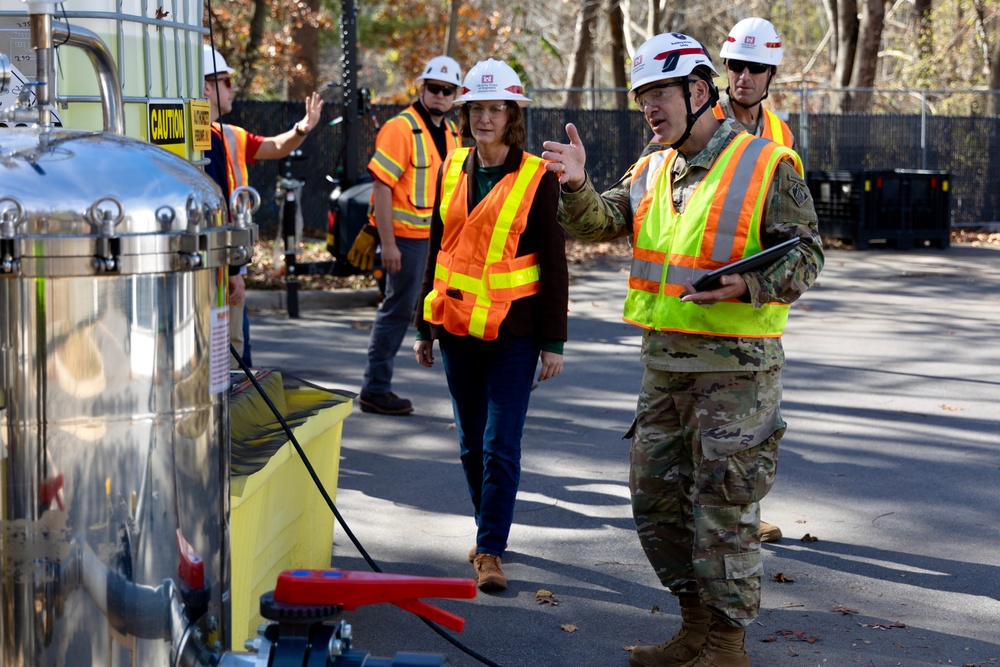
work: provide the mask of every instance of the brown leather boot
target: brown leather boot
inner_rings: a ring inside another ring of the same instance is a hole
[[[504,575],[501,568],[501,560],[499,556],[483,553],[475,554],[474,565],[477,575],[477,580],[478,588],[485,592],[492,592],[505,590],[507,586],[507,580]]]
[[[780,541],[782,534],[781,530],[778,526],[762,521],[760,523],[760,541],[763,543],[771,543]]]
[[[703,605],[697,595],[683,594],[678,596],[681,608],[682,623],[679,631],[665,642],[654,646],[640,646],[633,649],[629,658],[629,667],[679,667],[699,655],[709,630],[711,615],[707,608]]]
[[[731,626],[719,616],[713,615],[704,646],[698,656],[689,662],[683,664],[682,667],[750,667],[750,661],[745,649],[745,629]]]

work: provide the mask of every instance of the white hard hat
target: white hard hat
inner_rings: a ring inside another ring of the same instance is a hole
[[[213,49],[207,44],[203,44],[203,61],[204,77],[214,76],[218,74],[226,74],[235,71],[228,66],[223,56],[217,51]]]
[[[466,75],[463,85],[461,97],[455,100],[455,104],[459,105],[473,101],[498,100],[508,100],[515,101],[520,106],[526,106],[531,100],[525,96],[521,82],[515,71],[506,63],[492,59],[478,62]]]
[[[630,95],[634,96],[635,91],[641,87],[652,83],[686,76],[692,73],[696,67],[703,66],[714,74],[718,75],[707,52],[699,42],[691,37],[680,33],[664,33],[654,36],[645,42],[636,50],[632,63]]]
[[[434,57],[429,60],[416,81],[418,85],[426,80],[431,80],[443,82],[458,87],[462,84],[461,69],[457,61],[450,57],[442,55]]]
[[[765,19],[755,17],[742,20],[733,27],[720,51],[721,58],[740,60],[775,66],[780,65],[783,57],[783,52],[781,39],[774,25]]]

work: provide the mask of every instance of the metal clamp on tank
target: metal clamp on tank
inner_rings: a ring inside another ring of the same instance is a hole
[[[250,261],[253,253],[253,247],[258,237],[258,226],[252,222],[252,215],[258,210],[261,200],[259,193],[253,188],[249,186],[242,186],[235,189],[230,198],[230,209],[232,213],[232,224],[229,241],[230,253],[229,265],[234,266],[242,265]]]
[[[88,212],[88,221],[95,229],[97,236],[95,240],[95,256],[93,262],[94,269],[99,273],[110,273],[119,271],[121,267],[121,245],[116,233],[116,227],[122,220],[124,216],[124,207],[116,198],[108,196],[97,200],[93,203]],[[112,203],[116,210],[112,210],[102,204]]]
[[[0,236],[0,273],[13,273],[17,266],[17,258],[15,254],[15,240],[18,226],[25,216],[24,206],[18,201],[10,197],[2,197],[0,201]]]

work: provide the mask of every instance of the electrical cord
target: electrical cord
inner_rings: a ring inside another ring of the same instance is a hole
[[[230,352],[282,427],[303,463],[310,477],[346,534],[369,566],[375,573],[384,572],[371,557],[350,528],[330,497],[308,458],[285,420],[259,383],[251,370],[236,351],[234,346],[230,343]],[[421,621],[449,643],[476,660],[489,667],[501,667],[500,665],[479,654],[455,638],[433,621],[417,614]]]

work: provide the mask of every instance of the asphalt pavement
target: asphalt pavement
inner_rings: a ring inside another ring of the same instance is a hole
[[[949,249],[830,251],[818,284],[793,306],[786,331],[783,415],[789,426],[780,447],[778,481],[762,505],[762,517],[784,530],[782,541],[763,546],[765,571],[761,614],[748,630],[747,647],[754,667],[1000,665],[1000,247],[961,245]],[[504,570],[511,583],[506,591],[465,601],[431,601],[467,619],[464,632],[453,637],[496,664],[506,667],[613,667],[627,665],[627,647],[664,640],[680,624],[677,602],[659,585],[638,543],[628,502],[628,442],[621,438],[631,422],[641,374],[638,330],[620,320],[628,270],[623,259],[600,259],[571,267],[570,337],[562,376],[539,384],[532,396],[523,438],[522,479]],[[447,577],[473,577],[465,552],[474,544],[475,528],[458,456],[451,406],[440,361],[429,370],[412,359],[412,332],[397,359],[393,391],[414,401],[415,413],[404,418],[365,414],[358,408],[344,421],[337,506],[368,551],[386,572]],[[373,289],[349,293],[300,293],[300,318],[288,318],[279,293],[250,293],[254,363],[323,385],[358,392],[376,300]],[[356,647],[387,658],[400,651],[445,654],[453,667],[482,664],[446,642],[412,615],[388,604],[348,612]],[[339,525],[335,528],[333,568],[368,570]],[[556,604],[538,602],[539,590],[550,591]]]

